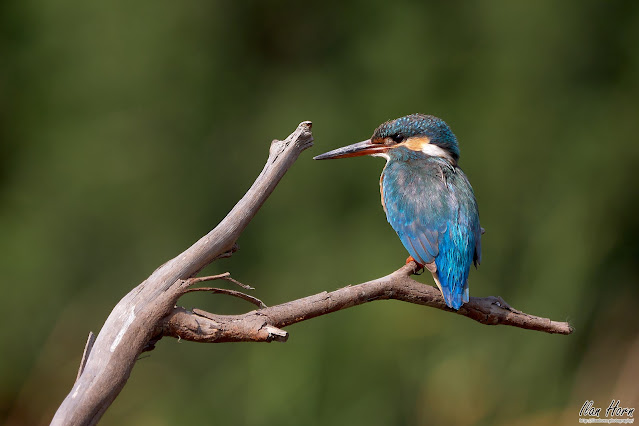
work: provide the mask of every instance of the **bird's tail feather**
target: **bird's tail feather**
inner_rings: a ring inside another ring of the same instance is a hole
[[[469,293],[468,282],[466,281],[462,291],[454,291],[453,288],[457,286],[450,286],[446,283],[442,285],[440,281],[437,273],[433,273],[433,277],[437,285],[441,292],[445,302],[447,306],[457,310],[465,303],[469,302]]]
[[[469,291],[467,277],[466,275],[462,279],[463,284],[451,279],[453,277],[445,277],[439,276],[439,273],[434,273],[433,276],[441,292],[445,302],[448,307],[458,310],[463,304],[469,302]]]

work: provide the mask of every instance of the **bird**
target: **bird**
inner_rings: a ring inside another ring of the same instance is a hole
[[[456,311],[469,300],[468,278],[471,265],[479,266],[481,259],[481,240],[483,229],[480,225],[478,207],[474,192],[468,179],[458,164],[460,153],[457,138],[445,121],[434,116],[417,113],[385,122],[376,128],[370,139],[339,148],[314,157],[315,160],[335,159],[368,155],[385,159],[386,163],[380,178],[381,201],[388,221],[410,255],[405,263],[415,261],[420,269],[424,268],[430,271],[446,305]]]

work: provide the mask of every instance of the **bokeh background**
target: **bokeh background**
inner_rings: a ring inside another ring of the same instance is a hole
[[[639,140],[639,3],[631,1],[442,2],[384,1],[323,2],[121,1],[102,2],[23,0],[0,3],[0,268],[3,299],[0,326],[0,423],[12,425],[47,424],[73,382],[88,331],[97,332],[117,301],[155,269],[214,227],[248,188],[263,166],[271,139],[285,137],[303,120],[314,121],[315,147],[300,158],[239,240],[240,252],[207,268],[210,273],[229,271],[270,305],[386,275],[403,264],[407,253],[386,221],[379,202],[378,178],[384,161],[369,158],[313,163],[311,156],[368,137],[380,122],[418,111],[444,117],[460,139],[463,166],[477,193],[484,234],[482,267],[471,273],[471,296],[500,295],[517,309],[573,323],[576,330],[572,336],[556,336],[507,327],[489,327],[445,312],[393,301],[372,303],[289,327],[287,344],[198,344],[167,339],[136,365],[128,384],[103,419],[102,425],[220,424],[225,425],[512,425],[575,424],[586,399],[605,409],[613,398],[639,409],[639,257]],[[242,313],[252,307],[222,295],[192,294],[179,303],[219,313]]]

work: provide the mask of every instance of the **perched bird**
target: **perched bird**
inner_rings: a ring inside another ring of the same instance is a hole
[[[334,150],[314,157],[317,160],[342,158],[366,155],[383,157],[387,161],[380,180],[382,204],[388,220],[410,255],[406,262],[414,261],[431,272],[436,283],[443,295],[446,305],[456,310],[469,300],[468,277],[471,264],[479,265],[481,258],[481,233],[477,203],[473,190],[466,176],[457,165],[460,153],[456,137],[444,121],[431,115],[414,114],[385,122],[376,129],[370,139]]]

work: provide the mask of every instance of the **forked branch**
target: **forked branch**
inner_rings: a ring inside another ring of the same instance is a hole
[[[411,263],[384,277],[357,285],[349,286],[330,292],[326,292],[274,306],[253,311],[240,315],[218,315],[198,310],[189,311],[177,306],[160,324],[157,331],[158,335],[168,336],[198,342],[215,343],[237,341],[271,341],[275,339],[269,327],[280,329],[299,322],[372,301],[391,299],[428,306],[465,316],[486,325],[506,325],[555,334],[570,334],[573,330],[569,323],[553,321],[549,319],[531,315],[512,308],[502,298],[490,296],[482,298],[473,297],[456,312],[446,306],[439,290],[435,287],[417,282],[410,277],[416,265]]]
[[[153,349],[156,342],[164,336],[169,336],[199,342],[268,341],[286,341],[288,333],[282,329],[292,324],[372,301],[392,299],[423,305],[454,312],[446,306],[438,289],[410,279],[416,265],[409,264],[387,276],[364,283],[318,294],[268,308],[258,299],[237,291],[213,288],[191,288],[192,284],[217,279],[230,281],[247,288],[226,274],[210,277],[194,278],[198,272],[216,259],[229,256],[237,249],[236,242],[242,232],[302,151],[312,146],[311,122],[304,122],[284,141],[276,140],[272,142],[266,165],[252,186],[220,224],[181,254],[159,267],[147,279],[132,290],[115,306],[96,338],[89,336],[76,382],[52,420],[53,425],[91,425],[97,423],[124,386],[139,355],[144,351]],[[511,308],[499,297],[476,298],[471,297],[470,302],[463,305],[457,313],[488,325],[501,324],[551,333],[569,334],[573,331],[569,324],[529,315]],[[257,305],[260,309],[240,315],[218,315],[195,309],[188,311],[175,305],[180,296],[190,291],[208,291],[240,297]]]
[[[271,144],[267,161],[262,171],[248,191],[223,220],[211,231],[179,255],[160,266],[143,282],[129,292],[114,308],[100,331],[91,349],[89,344],[83,357],[81,371],[72,389],[57,411],[52,421],[52,425],[89,425],[97,423],[124,386],[140,353],[154,345],[157,326],[173,309],[177,300],[188,287],[188,280],[213,261],[230,255],[237,249],[236,242],[245,228],[301,153],[312,145],[311,122],[302,122],[293,133],[284,140],[274,140]]]

